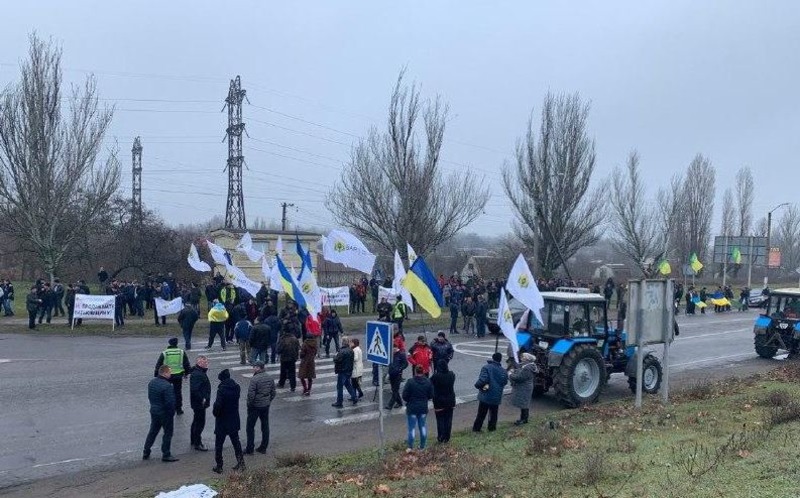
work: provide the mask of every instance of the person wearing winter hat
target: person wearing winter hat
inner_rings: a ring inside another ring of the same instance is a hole
[[[210,350],[213,345],[216,336],[220,335],[220,341],[223,351],[226,349],[225,324],[229,317],[229,314],[224,305],[217,300],[214,300],[214,304],[208,313],[209,329],[209,341],[206,350]]]
[[[477,415],[473,425],[473,432],[481,432],[483,424],[487,414],[489,414],[488,429],[490,432],[496,430],[499,406],[502,400],[503,390],[508,381],[508,376],[506,370],[501,366],[502,357],[502,353],[494,353],[489,361],[482,367],[478,379],[474,385],[479,391],[478,398],[479,403]]]
[[[163,351],[159,357],[155,367],[154,377],[159,377],[159,370],[162,365],[170,366],[171,376],[168,380],[172,384],[174,391],[176,403],[176,415],[183,415],[182,382],[184,377],[189,375],[191,371],[191,365],[185,351],[178,347],[178,339],[174,337],[168,340],[168,347]]]
[[[520,418],[513,424],[517,426],[528,423],[530,406],[534,388],[535,376],[538,372],[538,368],[535,362],[535,356],[529,353],[522,353],[520,357],[521,360],[518,368],[511,369],[508,377],[512,388],[511,401],[512,405],[520,409]]]
[[[245,470],[245,464],[239,434],[240,428],[239,403],[241,390],[239,385],[232,379],[229,370],[225,369],[220,372],[218,377],[220,381],[212,411],[215,418],[215,466],[212,470],[216,473],[222,474],[223,468],[223,459],[222,452],[225,439],[230,438],[238,464],[232,470]]]

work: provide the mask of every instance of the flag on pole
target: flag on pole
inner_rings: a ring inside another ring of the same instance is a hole
[[[740,247],[734,247],[732,251],[731,258],[732,262],[737,265],[741,264],[742,258],[741,252],[739,248]]]
[[[262,275],[264,276],[265,282],[270,283],[272,274],[272,270],[267,260],[266,255],[262,256],[261,265]]]
[[[409,290],[418,303],[434,318],[438,318],[441,314],[441,308],[444,304],[440,288],[436,279],[430,270],[422,257],[418,257],[410,268],[402,282],[403,287]]]
[[[509,293],[534,313],[534,315],[540,323],[544,323],[541,316],[541,310],[544,306],[544,300],[533,277],[528,265],[521,253],[512,267],[507,280],[506,287]]]
[[[284,251],[282,238],[279,236],[277,241],[275,247],[276,254],[282,256]]]
[[[413,311],[413,301],[409,292],[402,284],[402,282],[407,275],[398,251],[396,249],[394,257],[394,277],[392,287],[395,296],[400,295],[402,300],[411,311]],[[389,301],[394,302],[394,298]]]
[[[226,266],[230,264],[228,253],[221,246],[217,245],[212,242],[207,240],[206,242],[215,263],[221,265]]]
[[[299,236],[296,232],[296,251],[301,261],[301,268],[299,278],[302,278],[305,271],[313,271],[313,267],[310,254],[310,247],[306,252],[299,240]]]
[[[273,259],[270,271],[270,275],[269,286],[271,290],[278,292],[284,291],[280,271],[277,264],[277,257]],[[263,271],[263,265],[262,268]]]
[[[298,280],[298,287],[302,295],[306,308],[315,321],[318,314],[322,311],[322,294],[315,277],[312,271],[307,270],[303,272]]]
[[[283,262],[280,256],[276,256],[276,266],[278,270],[281,286],[282,284],[284,290],[290,298],[297,302],[298,307],[306,307],[305,301],[296,278],[287,268]]]
[[[699,260],[696,253],[694,252],[693,252],[690,257],[689,263],[692,269],[695,273],[698,273],[704,266]]]
[[[350,268],[356,269],[368,275],[372,273],[376,258],[357,237],[347,232],[341,230],[333,229],[329,234],[325,241],[323,249],[323,258],[328,261],[342,264]]]
[[[252,280],[239,268],[234,265],[226,265],[225,279],[237,287],[244,289],[254,298],[261,288],[261,284]]]
[[[199,272],[211,272],[211,267],[200,259],[196,246],[192,242],[187,260],[188,264],[195,270]]]
[[[243,253],[247,256],[250,261],[255,262],[260,260],[264,253],[261,252],[252,248],[252,238],[249,232],[245,232],[240,241],[237,245],[235,249],[239,252]]]
[[[409,243],[407,243],[407,249],[408,259],[409,269],[413,264],[414,262],[417,258],[417,254]]]
[[[516,328],[513,323],[513,318],[508,303],[505,288],[500,288],[500,298],[497,319],[498,325],[503,335],[506,337],[510,344],[516,361],[518,361],[519,344],[517,338]]]
[[[671,274],[671,267],[669,263],[665,258],[664,260],[662,260],[658,267],[660,273],[665,276]]]

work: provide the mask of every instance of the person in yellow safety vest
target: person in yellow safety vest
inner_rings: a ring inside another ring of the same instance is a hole
[[[209,326],[209,340],[206,349],[207,351],[211,349],[216,335],[220,335],[220,340],[223,351],[226,350],[226,343],[225,324],[229,317],[229,314],[224,305],[217,300],[213,300],[213,305],[208,314]]]
[[[397,295],[396,302],[392,310],[392,321],[397,324],[398,330],[402,336],[403,332],[403,324],[404,320],[408,318],[407,313],[407,308],[406,304],[402,300],[402,296]]]
[[[178,347],[178,338],[170,338],[168,342],[168,347],[161,353],[156,364],[154,376],[157,377],[159,369],[162,365],[166,365],[170,367],[171,375],[168,380],[172,385],[175,393],[176,409],[176,415],[183,415],[182,404],[182,383],[183,377],[188,376],[191,370],[191,366],[188,357],[184,351]]]
[[[226,308],[235,304],[237,295],[235,287],[230,283],[225,287],[220,290],[220,301],[224,304]]]

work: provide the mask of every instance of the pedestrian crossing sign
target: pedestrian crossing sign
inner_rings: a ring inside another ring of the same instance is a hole
[[[390,365],[391,355],[391,323],[375,321],[368,321],[366,324],[366,352],[367,360],[373,363],[386,366]]]

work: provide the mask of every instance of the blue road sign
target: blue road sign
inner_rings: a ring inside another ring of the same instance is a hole
[[[391,323],[375,321],[368,321],[366,324],[366,352],[368,361],[381,365],[388,366],[391,360]]]

